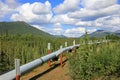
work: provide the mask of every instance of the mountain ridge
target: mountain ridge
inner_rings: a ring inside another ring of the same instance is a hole
[[[120,37],[120,30],[119,30],[112,32],[104,30],[98,30],[96,31],[87,35],[89,35],[89,37],[99,37],[97,38],[101,37],[99,38],[104,37],[110,34],[113,34]],[[83,36],[80,37],[84,37],[85,33]]]
[[[55,37],[51,35],[50,34],[36,28],[22,21],[17,21],[15,22],[0,22],[0,34],[7,34],[5,33],[12,34],[30,34],[37,35],[45,37]]]

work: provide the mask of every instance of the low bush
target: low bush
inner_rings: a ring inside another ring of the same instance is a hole
[[[112,80],[110,79],[114,80],[118,79],[120,76],[120,41],[116,41],[118,42],[113,42],[103,43],[99,44],[85,45],[80,46],[79,50],[77,50],[76,58],[70,58],[69,61],[69,67],[71,76],[73,79],[74,80]]]

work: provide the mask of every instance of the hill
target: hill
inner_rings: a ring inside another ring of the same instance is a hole
[[[16,21],[18,22],[0,22],[0,34],[7,34],[5,33],[10,34],[28,34],[39,35],[45,37],[53,37],[53,36],[36,28],[26,23],[21,21]]]
[[[112,32],[104,30],[98,30],[94,32],[90,34],[89,33],[89,37],[100,37],[98,38],[105,37],[107,35],[112,34],[116,34],[114,35],[120,36],[120,30],[118,30],[114,32]],[[81,37],[85,37],[83,36],[85,35],[81,36]]]
[[[120,30],[118,30],[114,32],[116,35],[120,37]]]
[[[53,35],[54,37],[59,38],[68,38],[66,36],[62,35]]]
[[[106,37],[104,36],[108,35],[113,33],[108,31],[102,30],[98,30],[88,35],[91,37]]]

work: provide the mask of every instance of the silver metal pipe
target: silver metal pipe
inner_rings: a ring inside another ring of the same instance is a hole
[[[45,62],[47,62],[47,61],[56,57],[60,55],[60,53],[64,53],[66,51],[73,49],[75,47],[79,47],[80,45],[81,44],[76,44],[78,45],[70,46],[65,48],[59,49],[59,50],[54,52],[42,57],[32,61],[28,63],[21,66],[20,65],[20,69],[21,75],[39,66]],[[15,79],[16,75],[16,73],[15,69],[13,70],[8,72],[4,74],[0,75],[0,80],[11,80]]]

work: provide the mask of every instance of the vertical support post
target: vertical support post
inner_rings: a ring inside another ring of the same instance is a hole
[[[67,47],[67,42],[65,42],[65,47]]]
[[[65,49],[67,46],[67,42],[65,42]],[[67,54],[65,54],[66,60],[67,58]],[[68,51],[65,52],[68,53]]]
[[[73,42],[73,47],[75,44],[75,39]]]
[[[16,80],[20,80],[20,59],[15,59],[15,64],[16,76]]]
[[[50,54],[50,43],[48,43],[48,54]],[[48,66],[49,68],[51,64],[50,63],[50,59],[48,62]]]
[[[1,57],[2,47],[2,43],[0,39],[0,55]]]
[[[60,65],[62,68],[62,53],[60,53]],[[60,49],[62,49],[62,46],[60,46]]]
[[[74,47],[74,53],[73,51],[75,58],[76,56],[76,48]],[[75,39],[73,42],[73,47],[74,45],[75,47]]]

